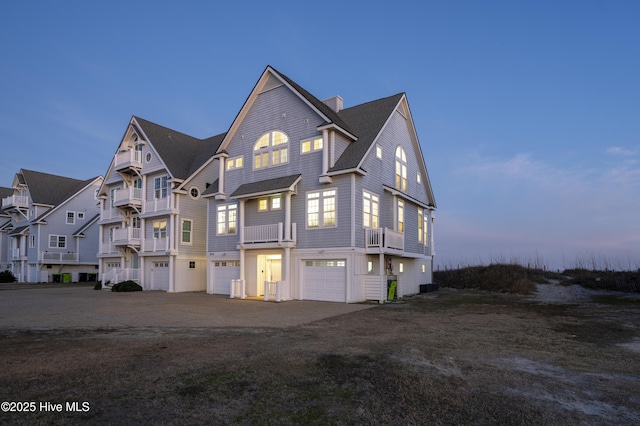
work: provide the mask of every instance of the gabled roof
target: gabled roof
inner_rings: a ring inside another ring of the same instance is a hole
[[[244,184],[240,186],[231,194],[231,198],[245,198],[285,191],[293,191],[295,186],[299,181],[301,177],[301,174],[291,175],[292,176],[281,177],[255,182]]]
[[[330,172],[353,169],[359,166],[364,157],[404,95],[404,93],[400,93],[395,95],[348,108],[341,111],[339,113],[343,120],[348,123],[354,134],[358,136],[358,140],[351,143],[329,171]]]
[[[72,234],[75,237],[85,237],[84,232],[99,219],[100,215],[99,213],[90,219],[81,227],[78,230]]]
[[[0,187],[0,202],[2,198],[3,198],[12,196],[14,192],[14,188]],[[0,215],[6,215],[5,211],[1,207],[1,202],[0,204]]]
[[[29,225],[25,225],[25,226],[18,227],[13,229],[8,235],[11,236],[19,235],[24,234],[24,231],[29,229]]]
[[[175,178],[184,180],[190,176],[216,152],[225,135],[223,134],[204,139],[199,139],[143,119],[139,117],[133,117],[146,137],[168,169],[169,173]]]
[[[81,180],[29,170],[22,169],[19,174],[27,186],[33,203],[54,206],[56,206],[63,202],[99,177],[100,176],[85,180]]]

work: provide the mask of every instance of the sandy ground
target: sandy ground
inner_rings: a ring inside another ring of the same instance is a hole
[[[115,325],[107,327],[51,327],[39,330],[0,326],[0,401],[36,403],[34,412],[0,412],[0,424],[412,424],[521,424],[542,425],[640,424],[640,300],[627,295],[585,291],[581,288],[543,285],[534,297],[446,289],[379,306],[368,305],[363,309],[291,325],[264,326],[260,324],[212,327]],[[46,403],[63,405],[60,412],[48,410]],[[186,300],[180,306],[183,311],[189,307]],[[254,305],[246,304],[248,317]],[[126,299],[135,310],[134,299]]]

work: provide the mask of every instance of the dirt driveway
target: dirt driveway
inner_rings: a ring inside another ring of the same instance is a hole
[[[446,289],[381,306],[353,305],[367,308],[292,325],[210,326],[155,325],[133,326],[121,324],[93,327],[72,326],[25,329],[8,326],[3,311],[0,329],[0,401],[14,402],[14,411],[0,412],[0,424],[492,424],[640,424],[640,302],[636,299],[598,293],[578,302],[550,300],[546,291],[544,302],[528,297]],[[289,303],[273,304],[248,302],[246,316],[268,304],[284,311]],[[134,311],[142,304],[132,293],[123,295],[130,301],[129,310]],[[190,315],[189,300],[182,301],[181,315]],[[104,315],[79,310],[79,317]],[[0,291],[0,305],[6,295]]]

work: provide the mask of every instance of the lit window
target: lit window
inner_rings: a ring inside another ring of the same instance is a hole
[[[406,156],[405,152],[402,147],[398,146],[396,150],[396,188],[406,193],[407,187],[407,163]]]
[[[269,198],[262,198],[258,200],[258,211],[262,212],[270,210],[279,210],[281,207],[281,199],[280,195],[276,195]]]
[[[167,231],[166,226],[167,228],[167,221],[165,220],[157,220],[153,222],[153,238],[155,239],[159,239],[166,238]]]
[[[311,139],[309,140],[305,140],[301,142],[301,153],[307,153],[321,150],[323,147],[323,141],[322,137],[318,137],[318,138]]]
[[[336,196],[337,190],[333,189],[325,190],[326,191],[307,193],[307,227],[311,228],[332,227],[336,226]]]
[[[272,131],[261,136],[254,146],[254,169],[258,169],[288,163],[288,143],[289,139],[287,135],[279,131]]]
[[[217,235],[224,235],[235,234],[237,229],[237,204],[231,204],[229,205],[221,205],[217,207]]]
[[[418,209],[418,241],[423,243],[424,231],[423,209]]]
[[[368,261],[367,264],[367,272],[369,273],[373,273],[373,263],[372,261]]]
[[[419,173],[417,173],[417,183],[420,184],[421,182],[421,174]]]
[[[181,238],[181,243],[184,244],[191,244],[192,242],[192,220],[188,219],[183,219],[181,223],[181,228],[182,233]]]
[[[281,198],[279,195],[271,198],[271,209],[274,210],[279,210],[281,207]]]
[[[239,157],[231,158],[227,160],[226,165],[227,170],[231,170],[241,168],[243,167],[243,158],[244,157],[240,156]]]
[[[268,209],[268,200],[265,198],[258,200],[258,211],[267,211]]]
[[[400,262],[399,265],[399,273],[403,273],[404,269],[404,265],[403,262]]]
[[[404,202],[399,200],[398,199],[397,208],[397,217],[398,221],[397,226],[397,231],[401,233],[405,232],[404,231]]]
[[[367,228],[378,228],[379,220],[379,197],[364,191],[363,194],[363,226]]]
[[[376,146],[376,156],[378,159],[382,159],[382,150],[381,146],[377,145]]]
[[[421,267],[421,272],[424,273],[426,272],[426,268],[425,264],[422,264]]]

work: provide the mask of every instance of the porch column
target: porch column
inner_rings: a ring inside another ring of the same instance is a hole
[[[175,256],[171,255],[169,258],[169,292],[175,292],[175,261]]]
[[[284,241],[291,241],[291,193],[287,192],[285,196],[285,220]]]
[[[323,155],[322,160],[323,158],[322,169],[322,174],[325,175],[327,174],[329,166],[329,133],[328,129],[324,129],[323,131],[322,129],[323,137]]]
[[[245,249],[241,249],[240,252],[240,280],[245,280]]]
[[[218,189],[218,193],[224,194],[225,169],[226,157],[222,155],[219,159]]]
[[[284,261],[282,265],[282,276],[283,284],[282,288],[286,289],[285,294],[280,296],[285,300],[291,299],[290,273],[290,253],[291,249],[289,247],[285,247],[284,251],[285,255],[284,257]]]
[[[245,218],[244,220],[245,200],[240,198],[239,203],[239,217],[238,224],[239,230],[238,228],[239,240],[240,246],[243,247],[244,241],[244,228]]]
[[[384,253],[381,252],[379,255],[379,265],[380,269],[379,273],[380,277],[380,291],[379,295],[380,295],[379,303],[383,303],[386,298],[385,292],[386,292],[385,278],[386,274],[386,266],[384,261],[385,259]]]

